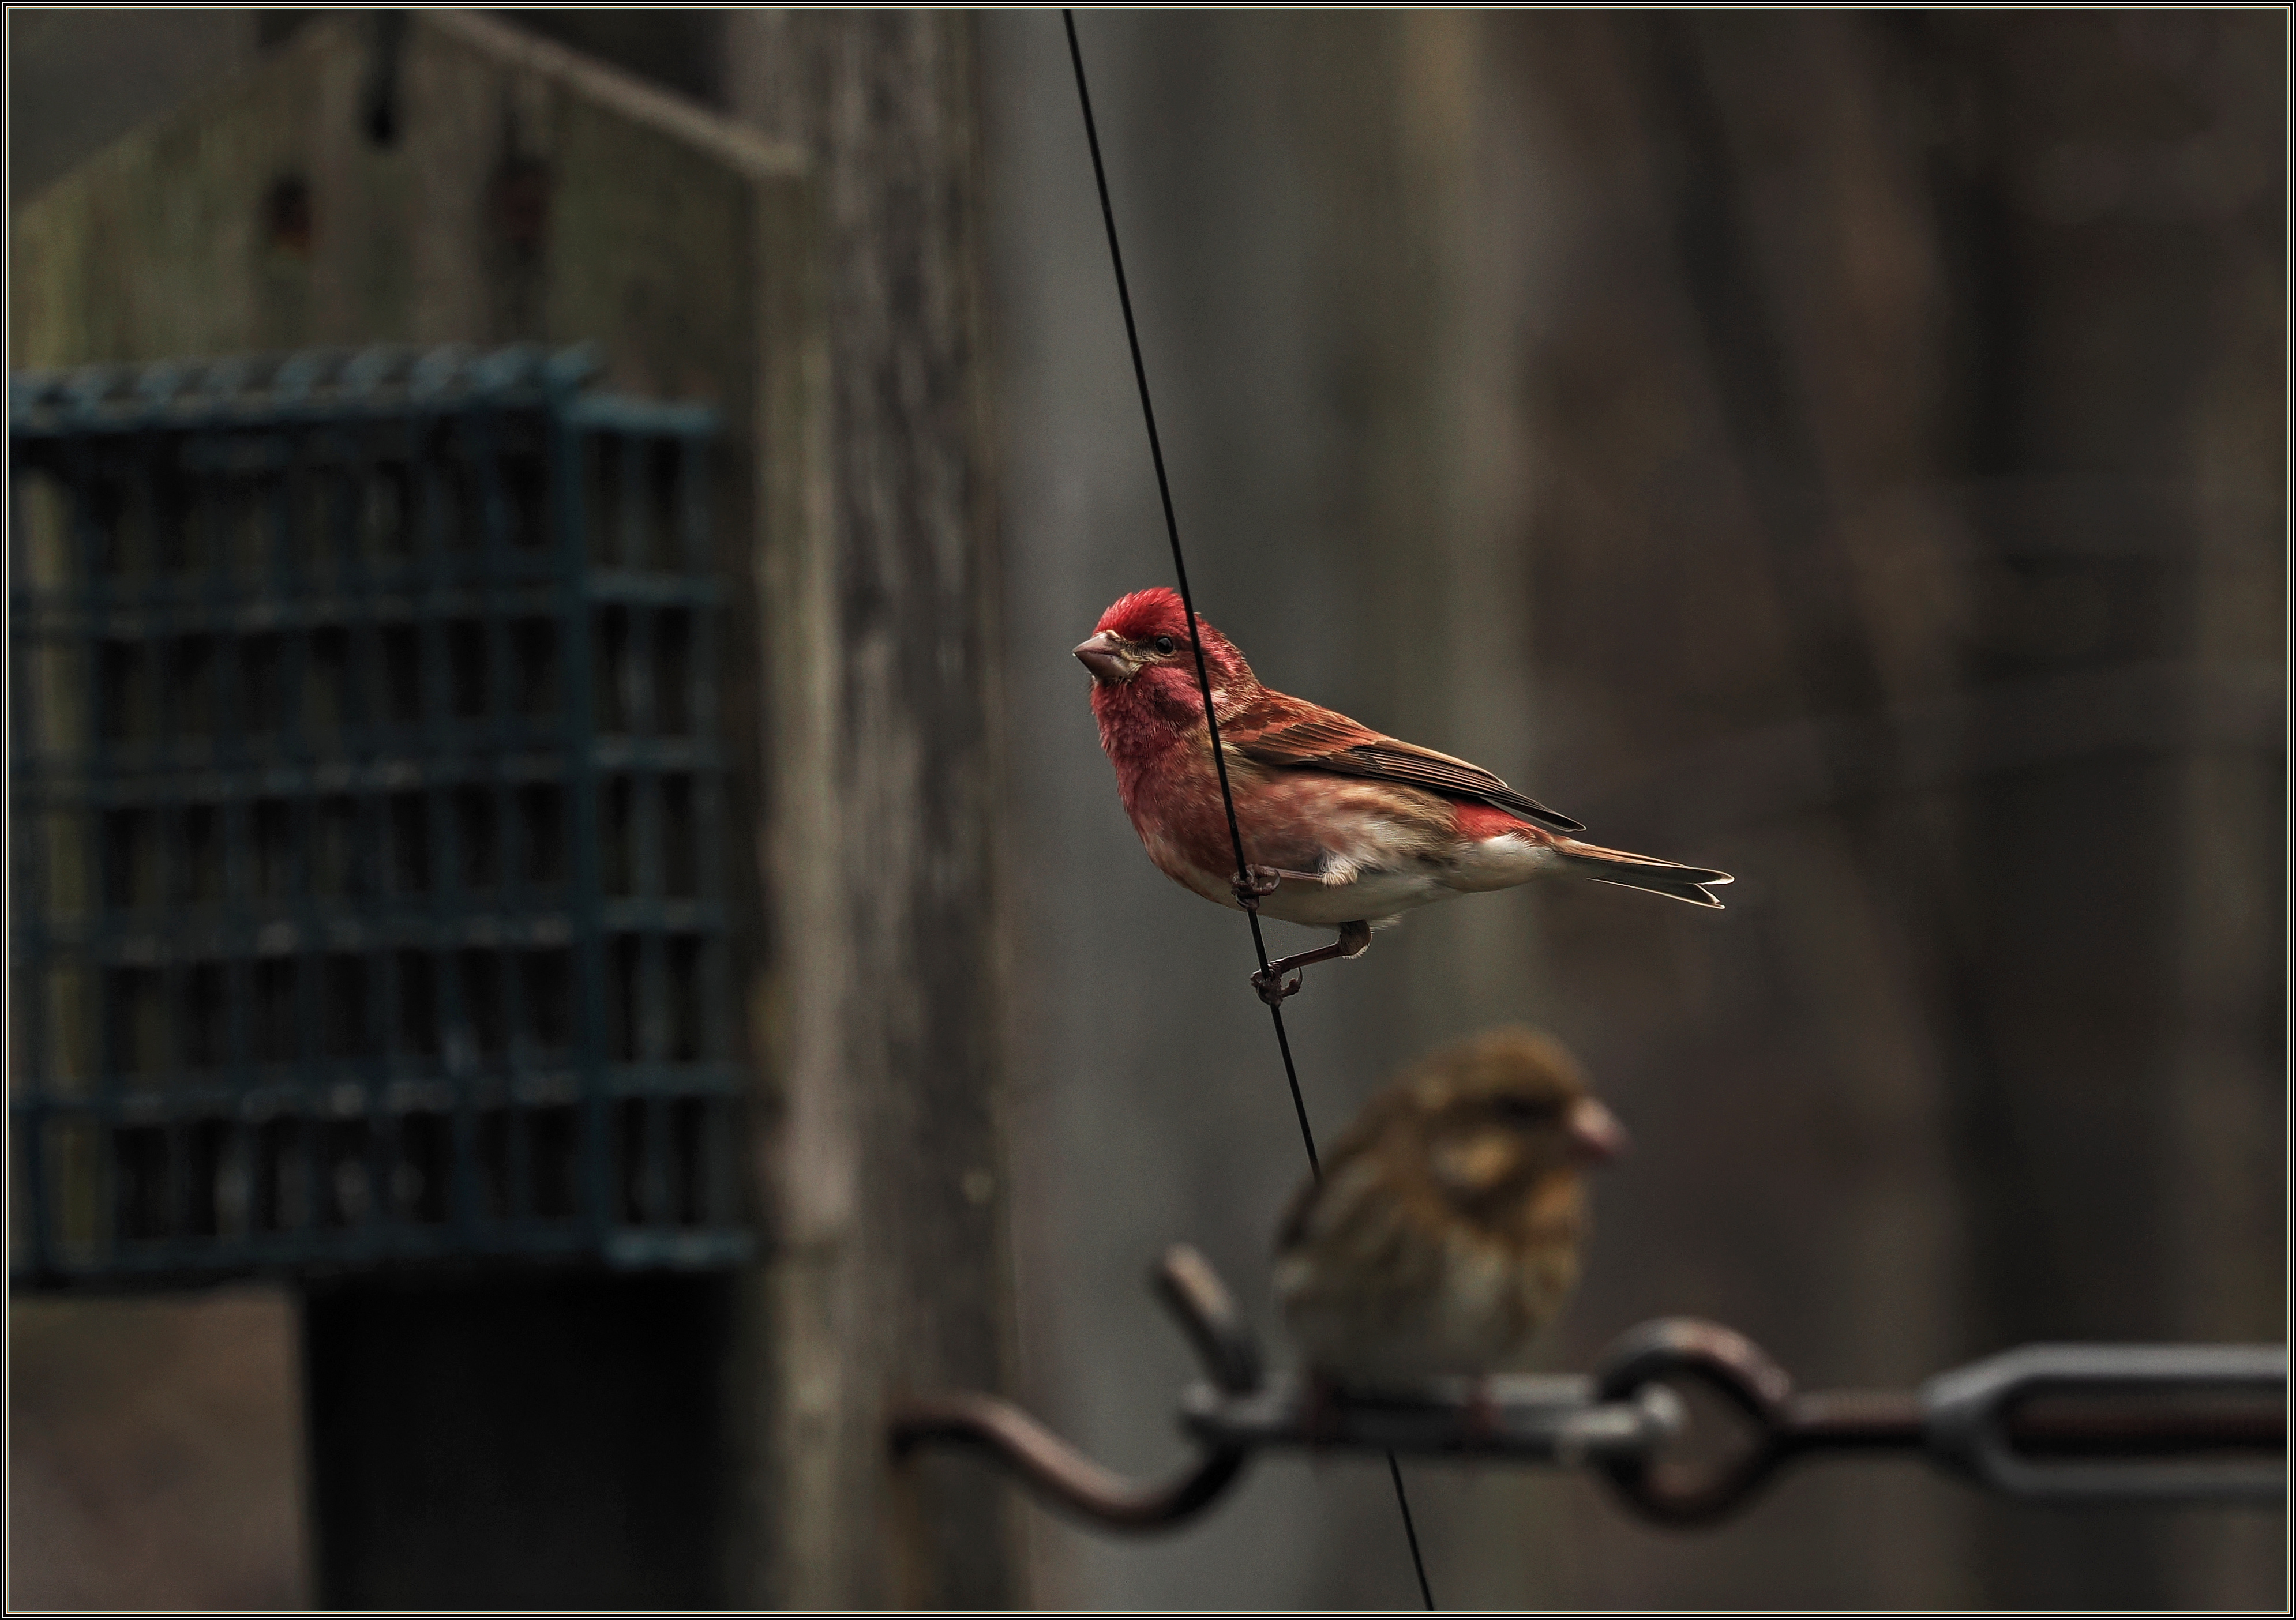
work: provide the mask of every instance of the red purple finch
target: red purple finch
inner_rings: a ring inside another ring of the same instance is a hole
[[[1369,945],[1372,929],[1419,905],[1560,873],[1634,888],[1719,910],[1706,887],[1732,881],[1727,873],[1584,844],[1566,836],[1584,825],[1544,807],[1471,763],[1382,735],[1338,713],[1263,687],[1239,650],[1199,615],[1197,622],[1248,871],[1239,875],[1219,789],[1181,598],[1162,586],[1125,596],[1111,607],[1075,653],[1094,676],[1092,705],[1126,810],[1152,861],[1166,874],[1206,898],[1295,923],[1338,929],[1336,944],[1281,960],[1252,981],[1271,1005],[1300,986],[1283,974],[1322,960],[1357,956]]]
[[[1587,1218],[1581,1169],[1611,1158],[1625,1145],[1623,1128],[1590,1094],[1569,1055],[1551,1039],[1519,1027],[1495,1030],[1435,1051],[1374,1097],[1330,1152],[1324,1177],[1295,1194],[1279,1229],[1274,1284],[1289,1329],[1312,1373],[1336,1385],[1374,1387],[1409,1384],[1442,1373],[1480,1376],[1517,1363],[1574,1288]]]

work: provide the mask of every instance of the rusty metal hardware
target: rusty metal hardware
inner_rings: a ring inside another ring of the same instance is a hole
[[[1713,1522],[1742,1507],[1787,1460],[1821,1452],[1920,1451],[1951,1469],[2003,1493],[2042,1501],[2275,1501],[2284,1496],[2285,1347],[2276,1346],[2030,1345],[1931,1379],[1916,1392],[1845,1391],[1802,1393],[1760,1348],[1729,1329],[1692,1319],[1663,1319],[1630,1330],[1606,1355],[1597,1387],[1603,1399],[1620,1400],[1668,1380],[1691,1380],[1721,1396],[1744,1420],[1736,1453],[1702,1467],[1652,1452],[1607,1462],[1612,1484],[1645,1517],[1677,1525]]]
[[[1177,1526],[1200,1511],[1230,1486],[1248,1459],[1250,1447],[1242,1444],[1213,1444],[1193,1468],[1162,1484],[1134,1483],[1105,1469],[1013,1405],[990,1395],[963,1393],[914,1399],[899,1407],[892,1417],[889,1441],[897,1460],[928,1444],[966,1445],[986,1450],[1054,1504],[1116,1529],[1146,1530]],[[1259,1349],[1218,1274],[1198,1252],[1185,1246],[1173,1246],[1151,1273],[1151,1287],[1178,1322],[1215,1387],[1238,1395],[1257,1388],[1261,1377]]]
[[[979,1446],[1054,1502],[1093,1521],[1128,1531],[1173,1527],[1203,1510],[1236,1480],[1253,1451],[1270,1447],[1507,1460],[1599,1469],[1642,1517],[1678,1526],[1715,1523],[1748,1504],[1786,1461],[1822,1452],[1918,1452],[1979,1485],[2009,1495],[2054,1501],[2270,1501],[2284,1497],[2286,1349],[2278,1346],[2030,1345],[1931,1379],[1917,1391],[1801,1391],[1763,1350],[1733,1330],[1690,1318],[1645,1322],[1614,1343],[1594,1376],[1440,1378],[1396,1391],[1342,1390],[1314,1378],[1261,1376],[1259,1351],[1219,1278],[1193,1249],[1174,1247],[1151,1280],[1193,1346],[1209,1379],[1182,1392],[1180,1422],[1202,1451],[1198,1463],[1168,1482],[1141,1485],[1107,1471],[1006,1402],[975,1393],[919,1399],[894,1413],[890,1441],[897,1458],[934,1444]],[[1694,1417],[1684,1391],[1702,1387],[1732,1418]]]
[[[1456,1377],[1433,1379],[1408,1393],[1341,1392],[1311,1379],[1280,1376],[1261,1389],[1231,1395],[1199,1385],[1182,1392],[1182,1425],[1201,1442],[1212,1446],[1280,1447],[1478,1457],[1578,1466],[1641,1456],[1677,1432],[1683,1421],[1681,1404],[1669,1390],[1655,1384],[1625,1402],[1596,1402],[1592,1379],[1496,1374],[1484,1379]]]
[[[1111,1527],[1136,1531],[1176,1526],[1204,1509],[1233,1483],[1249,1458],[1248,1448],[1239,1445],[1207,1451],[1197,1464],[1168,1482],[1145,1484],[1126,1479],[1103,1468],[1011,1404],[993,1396],[965,1393],[913,1400],[896,1411],[891,1427],[891,1448],[898,1460],[922,1447],[940,1444],[983,1448],[1054,1504]]]
[[[2011,1351],[1927,1381],[1922,1390],[1927,1449],[1989,1486],[2010,1494],[2045,1500],[2277,1501],[2284,1497],[2286,1351],[2275,1345],[2035,1345]]]

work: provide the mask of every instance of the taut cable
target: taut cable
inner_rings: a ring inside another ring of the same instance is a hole
[[[1137,388],[1144,414],[1179,593],[1183,601],[1214,762],[1235,858],[1239,903],[1249,919],[1256,956],[1264,977],[1270,969],[1256,904],[1249,891],[1250,871],[1231,790],[1197,618],[1193,606],[1119,243],[1081,51],[1071,9],[1063,8],[1062,14]],[[1269,1010],[1312,1174],[1320,1183],[1320,1162],[1289,1043],[1280,1002],[1270,1002]],[[1398,1463],[1391,1452],[1388,1460],[1422,1597],[1427,1609],[1435,1608]]]

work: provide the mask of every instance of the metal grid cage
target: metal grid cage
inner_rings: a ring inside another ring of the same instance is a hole
[[[583,1258],[623,1266],[726,1264],[749,1252],[733,1174],[737,1075],[727,1044],[723,751],[716,737],[708,410],[585,394],[587,350],[329,352],[11,377],[11,1266],[17,1285],[150,1284],[469,1257]]]

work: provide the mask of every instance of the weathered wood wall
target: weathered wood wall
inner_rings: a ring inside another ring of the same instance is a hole
[[[726,422],[715,511],[734,601],[723,706],[750,839],[725,880],[741,919],[748,1056],[758,1078],[748,1160],[766,1258],[662,1327],[711,1335],[709,1396],[689,1412],[686,1464],[709,1478],[709,1523],[685,1530],[701,1568],[631,1561],[610,1535],[533,1534],[563,1557],[489,1553],[487,1534],[518,1534],[519,1467],[468,1457],[471,1514],[411,1515],[374,1492],[321,1501],[320,1595],[351,1604],[862,1606],[1013,1600],[1000,1499],[936,1468],[897,1477],[881,1444],[884,1403],[906,1387],[997,1384],[1003,1362],[1002,1170],[993,1133],[1000,949],[988,820],[996,794],[994,578],[976,404],[969,59],[964,20],[818,19],[746,45],[752,89],[785,72],[777,141],[521,31],[461,13],[320,19],[294,30],[260,66],[100,154],[15,214],[10,335],[18,366],[327,344],[596,340],[609,389],[711,403]],[[457,1308],[352,1289],[316,1304],[313,1379],[332,1401],[391,1371],[378,1334],[438,1339]],[[667,1365],[611,1355],[603,1332],[557,1346],[563,1371],[665,1377]],[[393,1444],[407,1429],[318,1417],[320,1444]],[[406,1388],[369,1395],[415,1424],[429,1362],[411,1356]],[[844,87],[808,115],[787,97]]]
[[[770,1589],[783,1606],[1006,1607],[1023,1602],[1006,1495],[959,1459],[932,1458],[889,1477],[882,1451],[887,1396],[909,1389],[1003,1387],[1010,1353],[1004,1154],[998,1131],[1004,961],[996,821],[1004,803],[998,730],[999,594],[980,378],[976,241],[980,198],[971,18],[960,12],[748,11],[726,15],[726,95],[731,113],[808,155],[815,186],[823,351],[808,423],[819,446],[818,573],[796,593],[817,609],[823,646],[802,678],[832,729],[813,769],[784,778],[791,855],[819,851],[816,873],[783,864],[798,891],[785,912],[786,1009],[805,1030],[786,1069],[787,1112],[775,1149],[782,1190],[777,1334],[781,1501],[751,1520],[768,1533],[743,1590]]]

